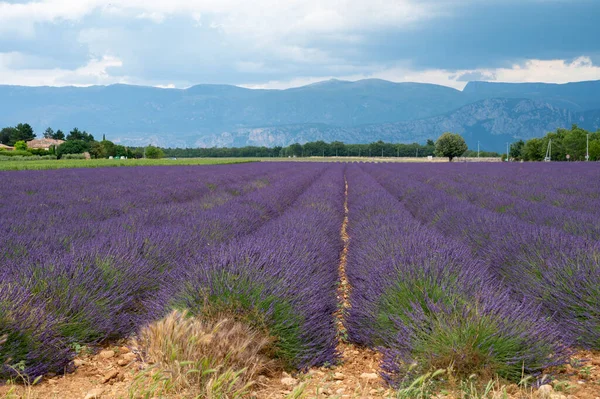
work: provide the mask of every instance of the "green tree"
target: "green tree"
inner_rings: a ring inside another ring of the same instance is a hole
[[[56,131],[51,138],[57,140],[65,140],[65,136],[64,131],[63,133],[60,129]]]
[[[369,144],[370,156],[379,157],[386,154],[384,154],[385,143],[381,140]]]
[[[56,151],[59,158],[65,154],[81,154],[90,150],[90,143],[86,142],[82,140],[68,140],[63,143],[59,145]]]
[[[570,155],[570,160],[585,160],[586,144],[586,140],[588,132],[584,130],[579,128],[577,125],[573,125],[571,131],[566,132],[563,139],[563,144],[565,153]]]
[[[34,139],[36,136],[32,128],[29,124],[25,123],[26,124],[21,123],[14,127],[8,127],[3,129],[0,133],[0,141],[4,144],[12,146],[19,141],[24,141],[26,142]]]
[[[76,126],[74,129],[70,131],[69,135],[67,135],[66,140],[69,141],[74,141],[81,140],[87,142],[92,142],[94,141],[94,137],[90,134],[85,131],[80,131]]]
[[[91,157],[96,159],[105,158],[106,156],[106,152],[105,147],[101,144],[103,143],[95,142],[91,142],[89,152]]]
[[[104,148],[107,157],[108,156],[113,156],[113,157],[117,155],[116,146],[114,143],[108,140],[103,140],[101,143]]]
[[[542,139],[538,138],[534,138],[527,141],[524,145],[522,152],[523,159],[527,161],[539,161],[543,160],[545,153],[545,149],[543,149],[543,143]]]
[[[14,142],[22,140],[26,142],[35,139],[36,136],[32,128],[29,124],[25,123],[25,124],[21,123],[16,126],[16,129],[18,133],[18,134],[15,138]]]
[[[27,149],[27,145],[25,141],[21,140],[18,140],[14,145],[15,150],[22,151],[26,151]]]
[[[325,156],[329,154],[329,144],[321,140],[318,141],[305,143],[303,147],[305,156]]]
[[[596,140],[591,140],[589,143],[589,149],[590,161],[600,161],[600,139]]]
[[[145,156],[146,158],[155,159],[163,158],[164,154],[163,150],[157,147],[150,145],[146,147],[145,152]]]
[[[303,152],[303,148],[301,144],[297,143],[293,143],[295,144],[291,144],[288,148],[288,155],[293,156],[297,156],[297,157],[301,156]]]
[[[525,145],[525,143],[523,140],[519,140],[519,141],[512,143],[510,146],[509,154],[511,158],[518,160],[521,160],[523,156],[523,149]]]
[[[467,151],[468,147],[465,141],[461,135],[448,132],[444,132],[438,139],[435,144],[435,155],[443,157],[448,157],[450,162],[456,157],[460,156]]]
[[[136,148],[133,152],[133,157],[137,159],[143,158],[144,154],[144,149],[142,148]]]
[[[127,150],[124,146],[120,145],[116,145],[115,148],[115,152],[116,156],[122,157],[123,156],[127,156]],[[164,152],[163,155],[159,158],[161,158],[164,156]]]
[[[0,143],[3,144],[8,145],[15,144],[11,141],[12,139],[13,135],[14,137],[16,133],[16,128],[12,127],[6,127],[1,130],[0,131]]]
[[[333,141],[330,145],[331,155],[343,156],[346,155],[346,147],[344,143],[339,141]]]

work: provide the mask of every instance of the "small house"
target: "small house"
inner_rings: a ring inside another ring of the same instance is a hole
[[[42,139],[35,139],[27,142],[27,147],[31,149],[44,149],[48,151],[49,151],[52,146],[58,147],[58,146],[66,141],[62,140],[44,138]]]

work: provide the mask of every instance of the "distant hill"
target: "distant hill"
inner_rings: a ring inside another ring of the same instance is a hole
[[[591,129],[598,128],[600,103],[600,81],[575,83],[563,85],[470,82],[463,92],[439,85],[412,83],[394,83],[374,78],[355,82],[332,80],[285,90],[253,90],[227,85],[197,85],[184,90],[122,85],[79,87],[36,87],[0,86],[0,128],[28,121],[40,135],[47,126],[67,131],[76,126],[100,137],[104,134],[113,141],[128,145],[145,145],[149,143],[172,147],[207,146],[282,145],[319,139],[328,141],[341,140],[349,143],[377,141],[420,142],[438,137],[443,131],[454,131],[465,135],[471,146],[476,146],[478,139],[489,150],[502,151],[507,140],[539,136],[558,127],[569,127],[574,122]]]
[[[524,98],[546,102],[555,106],[575,111],[583,111],[596,109],[600,109],[600,81],[591,81],[560,84],[534,83],[509,83],[487,82],[476,81],[468,83],[463,91],[464,95],[473,101],[492,98]]]
[[[543,102],[524,99],[489,99],[475,102],[443,115],[418,120],[350,127],[339,127],[323,124],[305,124],[232,129],[226,132],[207,134],[193,144],[201,147],[251,145],[285,145],[290,143],[320,140],[332,141],[337,140],[349,143],[366,143],[378,140],[390,142],[424,142],[430,138],[436,139],[442,132],[449,131],[460,133],[465,139],[470,148],[477,148],[478,140],[482,150],[495,151],[503,151],[507,142],[541,136],[559,127],[569,127],[575,123],[586,129],[595,130],[600,128],[600,110],[581,112],[575,112],[559,108]]]

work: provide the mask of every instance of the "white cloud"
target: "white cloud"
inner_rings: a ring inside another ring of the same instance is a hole
[[[117,83],[125,83],[129,80],[125,76],[111,75],[108,68],[117,68],[123,65],[120,59],[110,56],[106,56],[99,58],[92,59],[86,64],[78,68],[70,70],[66,69],[44,69],[31,67],[22,69],[17,69],[12,66],[19,63],[25,56],[17,52],[0,53],[0,75],[2,78],[1,84],[11,84],[29,86],[62,86],[69,85],[78,86],[103,85]]]
[[[383,79],[395,82],[414,82],[438,84],[462,90],[468,82],[457,79],[464,74],[476,74],[483,76],[492,77],[494,81],[518,83],[523,82],[562,83],[592,80],[600,80],[600,66],[595,66],[589,57],[583,56],[571,62],[563,60],[529,60],[521,64],[515,64],[511,68],[481,69],[452,71],[441,69],[432,69],[420,71],[412,69],[408,66],[392,68],[383,68],[376,66],[366,67],[375,71],[371,73],[362,73],[343,75],[336,75],[316,77],[304,77],[283,81],[270,81],[260,84],[247,84],[242,86],[250,88],[265,88],[282,89],[301,86],[333,78],[352,81],[369,78]]]
[[[146,19],[151,21],[155,23],[162,23],[165,19],[165,15],[161,13],[157,12],[141,12],[143,13],[137,15],[136,18],[141,19]]]
[[[493,71],[499,81],[514,82],[542,82],[563,83],[575,81],[596,80],[600,79],[600,67],[594,65],[589,57],[582,56],[571,62],[563,60],[529,60],[523,65],[515,65],[509,69],[497,69]]]
[[[188,16],[198,22],[200,15],[210,15],[214,20],[215,25],[220,27],[224,32],[236,35],[242,34],[257,37],[267,37],[271,35],[309,34],[355,30],[405,25],[433,15],[435,10],[430,5],[421,5],[415,0],[372,0],[368,2],[361,0],[261,0],[252,2],[245,0],[114,0],[110,1],[94,0],[40,0],[24,3],[14,3],[0,2],[0,28],[5,31],[15,31],[19,33],[29,35],[37,22],[55,22],[63,20],[76,21],[96,11],[108,14],[128,14],[133,17],[149,19],[159,24],[168,15]]]

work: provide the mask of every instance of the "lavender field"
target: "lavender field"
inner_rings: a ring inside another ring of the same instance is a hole
[[[178,309],[201,319],[224,313],[274,338],[272,355],[289,371],[339,362],[338,339],[372,348],[384,354],[379,372],[391,386],[399,386],[425,372],[452,365],[459,375],[483,374],[517,382],[524,374],[538,376],[550,367],[565,364],[575,349],[600,349],[600,166],[590,163],[554,164],[448,164],[282,163],[188,166],[0,172],[0,382],[20,374],[32,378],[71,370],[77,347],[100,345],[135,336],[143,327]],[[342,279],[348,283],[348,308],[341,314],[347,335],[339,333],[336,320],[341,304],[338,291]],[[342,227],[346,218],[348,238],[345,257]]]

